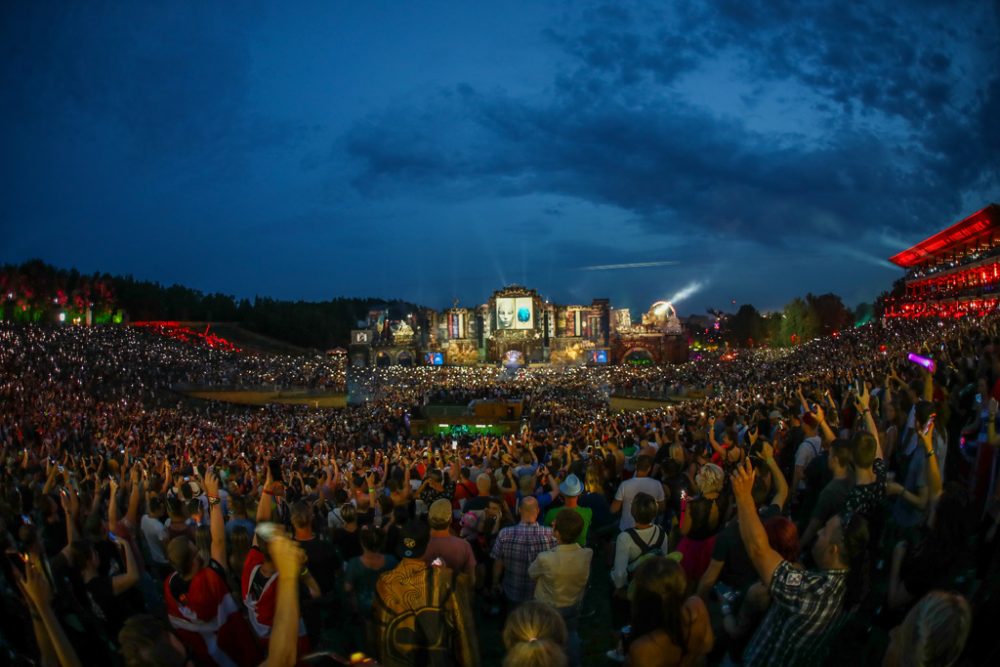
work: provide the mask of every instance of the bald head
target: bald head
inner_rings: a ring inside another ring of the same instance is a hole
[[[527,496],[522,499],[519,512],[522,522],[527,523],[531,523],[536,522],[539,514],[539,507],[537,499],[532,496]]]

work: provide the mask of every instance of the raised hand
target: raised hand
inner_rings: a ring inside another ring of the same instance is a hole
[[[218,497],[220,481],[214,470],[207,470],[204,475],[203,479],[205,491],[208,496]]]
[[[752,491],[756,473],[749,458],[747,458],[742,465],[737,465],[730,477],[734,496],[738,502],[743,501],[747,501],[753,504]]]

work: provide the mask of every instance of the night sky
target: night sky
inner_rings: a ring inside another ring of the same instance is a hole
[[[806,292],[839,292],[849,305],[871,299],[902,274],[884,259],[1000,197],[1000,1],[955,1],[630,3],[452,2],[44,2],[9,0],[0,7],[0,263],[39,258],[64,268],[117,273],[234,295],[318,300],[338,295],[399,297],[436,307],[479,304],[505,283],[523,283],[559,303],[588,303],[595,296],[638,310],[683,291],[680,315],[747,302],[771,310]]]

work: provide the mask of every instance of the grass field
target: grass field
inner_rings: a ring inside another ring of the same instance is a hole
[[[310,394],[303,392],[243,391],[196,391],[186,394],[194,398],[246,405],[265,405],[270,404],[305,405],[317,408],[342,408],[346,406],[346,394],[341,393],[319,394]]]

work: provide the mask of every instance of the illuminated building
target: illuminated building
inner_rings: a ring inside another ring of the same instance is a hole
[[[517,285],[510,285],[494,292],[485,303],[471,308],[455,306],[444,311],[426,310],[411,316],[409,321],[389,321],[384,311],[370,313],[366,328],[352,331],[350,363],[357,366],[426,365],[468,366],[480,363],[501,364],[512,369],[528,364],[548,363],[556,366],[601,365],[612,363],[655,364],[679,363],[687,360],[687,342],[672,304],[658,301],[642,318],[642,324],[633,324],[628,309],[613,309],[608,299],[593,299],[589,305],[557,305],[543,298],[536,290]]]
[[[906,270],[904,295],[886,300],[885,316],[910,318],[982,316],[996,309],[1000,303],[1000,205],[991,204],[986,207],[916,245],[891,257],[890,261]]]

